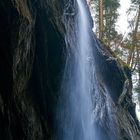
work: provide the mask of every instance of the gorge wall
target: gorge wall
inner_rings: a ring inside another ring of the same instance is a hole
[[[71,59],[71,48],[75,46],[76,41],[77,31],[74,25],[77,17],[77,2],[74,0],[16,0],[5,0],[0,2],[0,82],[0,140],[57,140],[57,128],[58,130],[60,125],[56,126],[56,115],[58,100],[61,96],[59,91],[65,65],[68,58]],[[131,75],[128,69],[121,66],[118,62],[106,48],[102,46],[92,31],[92,20],[89,12],[89,33],[90,33],[93,46],[93,55],[95,59],[95,80],[98,85],[98,93],[94,92],[92,99],[97,101],[93,107],[93,123],[95,124],[98,135],[97,140],[139,140],[139,125],[135,115],[134,106],[131,97]],[[88,8],[84,0],[86,8]]]

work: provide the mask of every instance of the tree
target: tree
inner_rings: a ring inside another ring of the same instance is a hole
[[[129,12],[130,15],[133,11],[134,12],[133,16],[129,21],[131,29],[129,35],[130,33],[130,35],[129,39],[131,40],[131,44],[132,44],[129,50],[129,54],[127,64],[131,67],[132,71],[134,71],[139,74],[138,79],[138,86],[140,86],[140,40],[139,42],[140,38],[140,29],[139,31],[140,25],[140,0],[131,0],[131,6],[128,12]]]
[[[107,46],[111,46],[111,43],[115,41],[114,40],[118,34],[118,33],[115,28],[118,17],[119,16],[118,11],[119,5],[120,7],[119,0],[92,0],[91,5],[94,5],[92,9],[94,9],[93,13],[94,11],[95,15],[94,13],[94,19],[96,27],[96,33],[100,40],[104,42]]]
[[[99,0],[98,3],[99,1],[99,39],[102,40],[103,39],[104,25],[103,12],[103,8],[104,10],[103,5],[103,0]]]
[[[105,27],[104,32],[105,30],[104,34],[104,38],[105,37],[107,41],[107,45],[111,47],[110,45],[112,44],[110,43],[115,41],[113,40],[117,37],[118,33],[118,31],[117,33],[115,26],[116,28],[116,23],[119,15],[118,13],[118,9],[120,6],[119,1],[117,0],[104,0],[104,21]]]

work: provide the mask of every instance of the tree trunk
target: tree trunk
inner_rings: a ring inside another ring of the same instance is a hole
[[[103,25],[104,27],[103,18],[103,0],[99,0],[99,39],[102,40],[103,36],[103,29],[104,31],[103,27],[104,29]]]

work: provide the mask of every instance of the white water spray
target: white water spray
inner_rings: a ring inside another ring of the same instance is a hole
[[[62,83],[62,87],[63,97],[62,96],[60,100],[61,100],[60,106],[63,111],[60,114],[61,126],[62,130],[60,130],[59,135],[61,140],[95,140],[94,135],[94,130],[92,122],[92,102],[91,95],[93,91],[94,70],[93,63],[92,46],[90,42],[90,37],[88,27],[89,29],[88,17],[87,13],[85,8],[86,8],[82,0],[77,0],[78,8],[78,20],[77,24],[78,28],[77,41],[75,48],[73,48],[73,54],[72,58],[69,58],[64,72],[64,78]]]
[[[79,17],[78,21],[79,29],[79,39],[78,41],[79,43],[77,47],[79,48],[78,64],[76,68],[77,82],[78,80],[80,98],[79,102],[81,102],[81,120],[83,131],[82,129],[83,137],[80,139],[87,140],[93,140],[93,128],[91,119],[92,103],[91,97],[92,85],[93,71],[92,58],[93,60],[92,54],[92,50],[90,42],[90,37],[88,28],[89,24],[88,21],[88,16],[86,12],[85,6],[82,0],[77,0],[79,11]]]

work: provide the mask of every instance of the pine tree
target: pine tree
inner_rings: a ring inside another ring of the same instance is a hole
[[[118,9],[120,5],[119,2],[119,0],[92,0],[91,4],[95,6],[93,6],[94,11],[92,12],[96,13],[94,15],[94,21],[96,25],[96,33],[100,40],[104,42],[106,45],[110,46],[113,41],[118,34],[115,28],[116,25],[115,25],[117,21],[119,15],[118,13]]]
[[[131,14],[133,12],[135,13],[131,19],[130,21],[129,19],[130,27],[131,27],[130,30],[131,28],[129,35],[130,33],[130,35],[129,39],[131,40],[131,44],[132,44],[129,50],[129,54],[127,64],[131,67],[132,71],[136,71],[134,72],[138,73],[139,77],[138,75],[138,86],[140,86],[140,40],[139,42],[140,38],[140,28],[139,30],[140,26],[140,0],[131,0],[131,6],[129,10],[129,14]]]
[[[110,46],[112,41],[116,38],[118,34],[115,27],[116,27],[116,23],[119,15],[118,13],[118,9],[120,6],[119,1],[117,0],[104,0],[104,25],[105,23],[104,27],[105,27],[104,31],[105,31],[104,35],[108,46]]]

